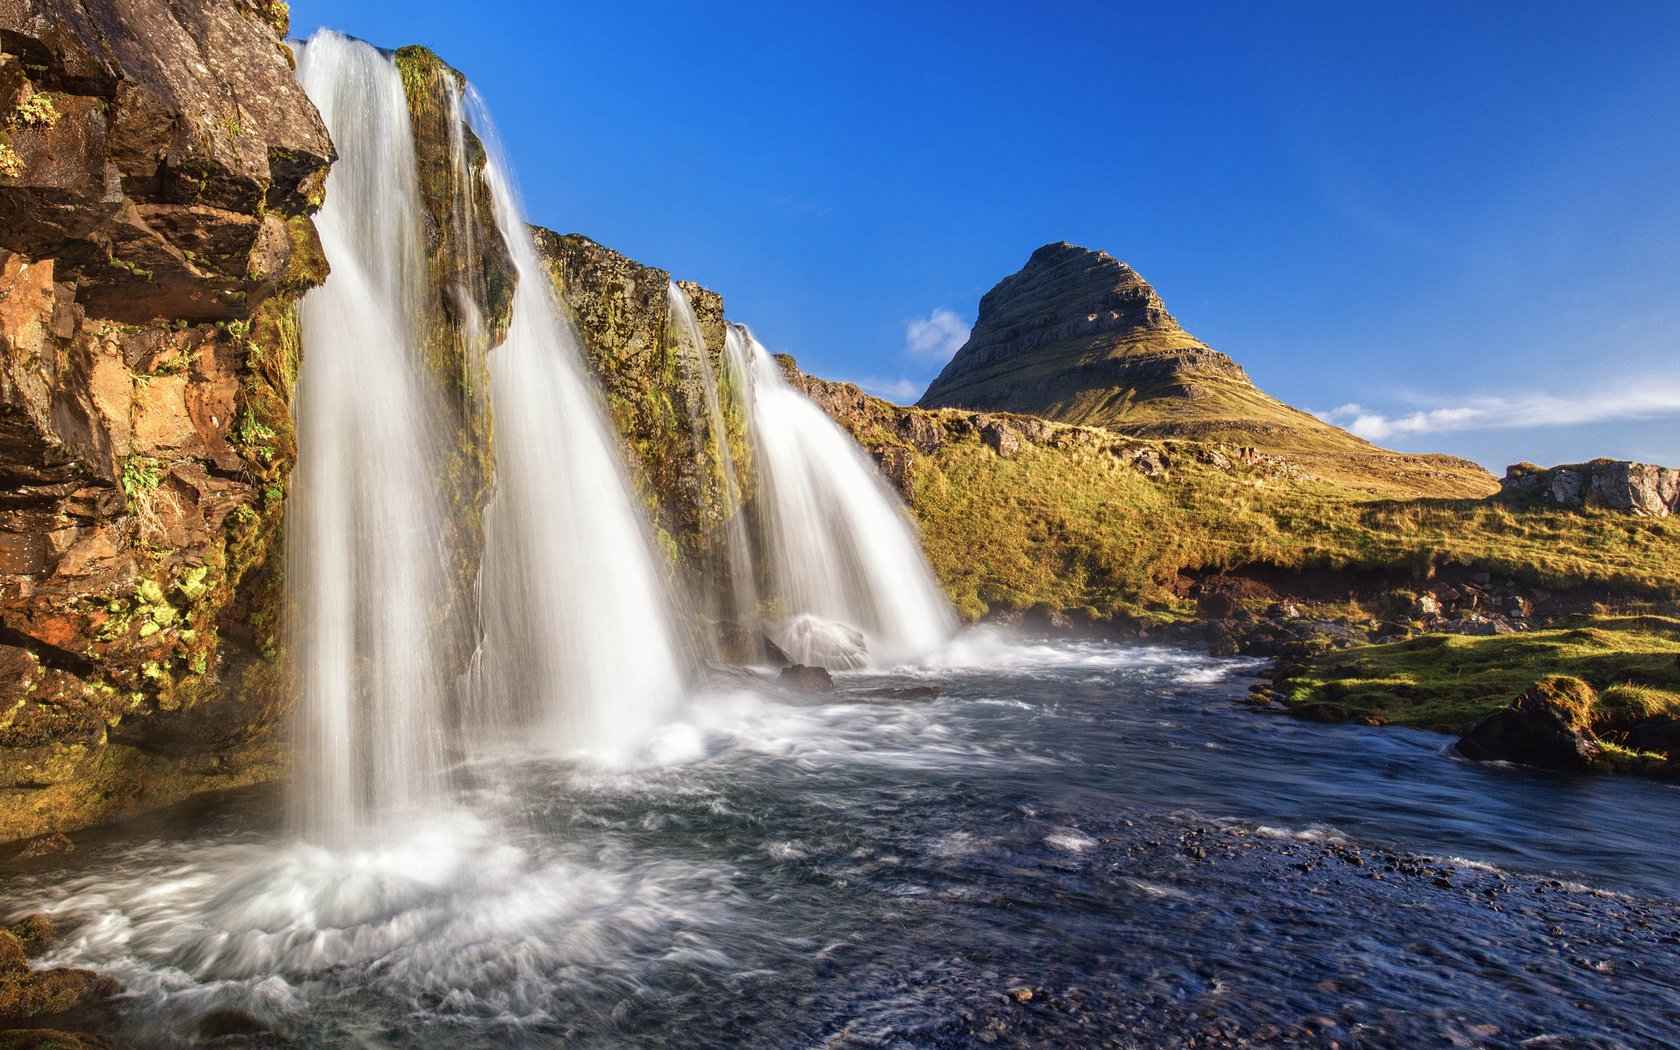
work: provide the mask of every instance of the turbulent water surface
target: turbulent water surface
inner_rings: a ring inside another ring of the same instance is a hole
[[[1249,666],[1170,650],[1069,643],[1021,644],[970,634],[942,668],[841,676],[838,693],[816,700],[730,687],[693,700],[632,768],[588,769],[518,752],[458,758],[456,804],[360,848],[326,851],[291,839],[261,794],[83,839],[77,854],[5,869],[8,907],[54,912],[71,932],[48,961],[98,967],[126,985],[117,1034],[132,1045],[174,1045],[200,1031],[251,1031],[217,1045],[508,1046],[1245,1045],[1249,1044],[1651,1046],[1680,1040],[1679,791],[1630,779],[1565,779],[1453,761],[1432,734],[1311,725],[1251,713],[1237,705]],[[944,688],[938,699],[877,694],[933,682]]]

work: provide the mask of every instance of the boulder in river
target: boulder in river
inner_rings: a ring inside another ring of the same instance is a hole
[[[802,692],[815,693],[823,693],[832,692],[835,688],[832,675],[823,667],[796,664],[783,669],[778,680],[782,685]]]
[[[1524,691],[1510,706],[1469,729],[1455,746],[1462,756],[1477,761],[1506,761],[1543,769],[1577,772],[1589,771],[1601,748],[1584,720],[1594,701],[1590,686],[1575,678],[1555,677],[1544,680]]]

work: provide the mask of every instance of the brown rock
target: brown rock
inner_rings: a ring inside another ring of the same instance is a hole
[[[831,693],[835,687],[833,679],[829,671],[821,667],[795,664],[782,669],[778,681],[785,687],[808,693]]]
[[[74,852],[76,847],[68,837],[59,832],[30,841],[17,855],[19,859],[37,859]]]
[[[883,475],[890,481],[901,497],[907,501],[913,497],[913,481],[912,474],[916,456],[908,448],[893,447],[881,450],[876,456],[877,461]]]
[[[929,414],[916,412],[907,412],[899,417],[895,425],[896,432],[914,449],[924,454],[935,454],[943,446],[945,439],[945,431]]]
[[[27,916],[12,925],[8,932],[21,942],[26,953],[30,956],[38,955],[46,949],[50,940],[57,934],[57,923],[49,914],[37,913]]]
[[[1599,508],[1652,517],[1665,517],[1680,511],[1680,470],[1636,462],[1599,459],[1587,463],[1563,465],[1547,469],[1526,463],[1510,466],[1500,486],[1505,494],[1537,496],[1547,502],[1568,509]]]
[[[74,1008],[106,998],[116,993],[120,986],[114,981],[90,970],[62,968],[29,972],[0,978],[0,1019],[14,1020],[61,1014]]]
[[[23,942],[12,933],[0,931],[0,980],[4,980],[7,975],[24,973],[28,971],[28,956]]]
[[[1519,695],[1507,709],[1490,716],[1464,734],[1455,746],[1462,756],[1477,761],[1502,761],[1560,771],[1584,772],[1590,769],[1601,748],[1584,723],[1582,712],[1591,706],[1590,688],[1575,679],[1557,679],[1541,682]]]
[[[1019,452],[1022,442],[1019,433],[1008,424],[995,420],[986,420],[978,424],[982,441],[990,447],[1002,458],[1011,458]]]
[[[298,349],[288,311],[325,269],[309,214],[317,204],[331,147],[270,23],[245,0],[0,0],[0,102],[33,97],[57,116],[5,131],[25,163],[17,178],[0,178],[0,624],[0,786],[0,841],[30,837],[237,782],[195,770],[231,768],[224,754],[265,749],[278,676],[254,669],[261,647],[249,617],[275,618],[273,587],[261,569],[279,538],[274,519],[293,454],[288,406]],[[236,728],[214,718],[215,740],[183,722],[164,733],[142,728],[160,711],[213,707],[228,687],[245,699]],[[113,723],[149,743],[112,763],[106,753]],[[214,763],[187,764],[190,747],[216,752]],[[191,598],[176,585],[196,571]]]
[[[296,83],[274,31],[239,5],[196,0],[20,0],[0,7],[0,32],[9,51],[22,57],[30,91],[49,97],[59,119],[13,135],[13,146],[25,164],[23,175],[0,186],[0,247],[60,262],[59,279],[79,284],[79,300],[90,315],[138,322],[160,317],[229,318],[246,316],[275,286],[272,237],[260,238],[268,209],[300,215],[309,207],[332,149],[320,120]]]
[[[84,1032],[69,1032],[46,1029],[16,1029],[0,1032],[0,1050],[115,1050],[114,1045],[104,1037]]]

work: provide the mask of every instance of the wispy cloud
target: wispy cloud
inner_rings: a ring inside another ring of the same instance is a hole
[[[1483,429],[1571,425],[1680,416],[1680,381],[1661,379],[1628,382],[1625,386],[1597,390],[1566,397],[1543,394],[1509,397],[1484,396],[1466,399],[1460,404],[1418,410],[1408,414],[1388,415],[1353,402],[1315,415],[1368,440],[1379,441],[1397,436]]]
[[[943,362],[949,360],[968,339],[971,329],[953,310],[942,307],[934,310],[928,317],[910,321],[906,328],[906,350],[913,358]]]
[[[919,398],[926,384],[917,382],[902,376],[895,380],[890,380],[875,378],[864,378],[853,381],[859,388],[872,395],[901,404],[910,404]]]

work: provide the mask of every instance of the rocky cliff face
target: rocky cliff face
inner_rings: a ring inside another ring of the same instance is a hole
[[[5,0],[0,3],[0,478],[0,840],[89,822],[127,809],[268,775],[278,691],[272,662],[277,616],[274,564],[285,481],[293,453],[289,399],[298,358],[294,303],[326,270],[309,214],[317,204],[332,148],[314,110],[298,88],[270,10],[253,4],[202,0]]]
[[[952,407],[1030,414],[1065,422],[1102,426],[1141,438],[1196,440],[1251,447],[1262,453],[1286,456],[1309,472],[1384,495],[1481,496],[1494,490],[1494,480],[1476,465],[1453,457],[1401,455],[1383,450],[1273,398],[1254,387],[1240,365],[1186,333],[1167,311],[1159,295],[1134,269],[1106,254],[1061,242],[1038,248],[1020,271],[1002,281],[982,298],[972,335],[919,400],[920,408]]]
[[[1502,490],[1512,496],[1535,498],[1556,506],[1576,510],[1591,507],[1659,518],[1680,512],[1680,470],[1635,462],[1600,459],[1586,463],[1565,465],[1545,469],[1527,463],[1511,466],[1501,484]]]

